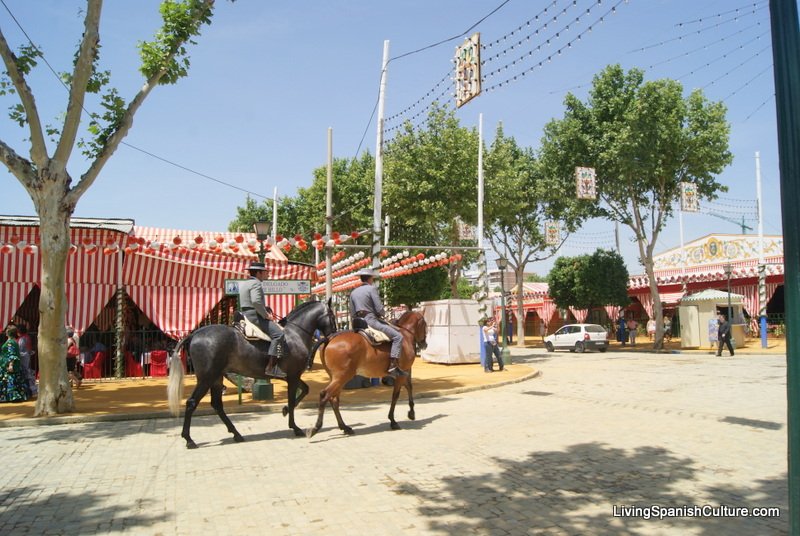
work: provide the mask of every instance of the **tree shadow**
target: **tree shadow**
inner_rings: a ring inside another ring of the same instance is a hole
[[[450,534],[504,532],[526,534],[554,533],[614,535],[645,534],[667,528],[711,536],[731,533],[778,534],[787,532],[786,516],[787,508],[786,481],[784,477],[762,481],[752,488],[704,488],[695,481],[698,472],[692,459],[678,456],[661,447],[640,447],[632,451],[612,447],[599,443],[575,444],[565,450],[532,452],[523,460],[497,460],[502,469],[473,476],[447,476],[435,492],[412,484],[398,484],[395,492],[420,497],[420,513],[430,519],[430,530]],[[614,517],[613,506],[650,506],[675,507],[705,504],[739,506],[781,506],[782,518],[726,518],[674,517],[661,520],[638,517]]]
[[[142,511],[157,511],[160,501],[145,498],[126,506],[111,501],[112,505],[102,506],[111,495],[81,490],[79,494],[57,493],[50,494],[42,493],[43,488],[32,486],[24,486],[0,491],[0,532],[7,534],[42,534],[51,532],[77,534],[92,534],[130,531],[147,534],[147,528],[167,520],[169,515],[165,513],[143,515]]]

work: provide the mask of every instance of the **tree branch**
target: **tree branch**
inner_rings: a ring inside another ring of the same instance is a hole
[[[33,94],[25,79],[24,74],[19,71],[16,61],[16,57],[10,49],[0,27],[0,55],[3,59],[4,63],[22,104],[24,108],[31,138],[31,145],[30,156],[37,167],[42,168],[47,164],[47,152],[39,115]]]
[[[57,171],[65,169],[74,145],[83,112],[85,97],[88,82],[92,74],[99,41],[99,23],[102,6],[102,0],[89,0],[84,23],[84,31],[73,73],[70,90],[68,106],[60,138],[50,166]]]
[[[29,193],[34,186],[36,179],[36,172],[31,162],[18,155],[13,149],[0,139],[0,160],[12,173]]]
[[[169,64],[182,47],[191,36],[187,35],[185,40],[175,43],[172,50],[163,63],[164,67],[151,76],[145,83],[128,106],[120,121],[120,125],[114,133],[110,135],[102,150],[85,173],[81,177],[80,181],[67,195],[67,201],[76,202],[88,189],[93,183],[106,163],[114,153],[132,126],[134,116],[154,87],[158,85],[163,76],[167,73]],[[213,6],[215,0],[203,0],[206,10],[200,9],[195,10],[192,23],[196,24],[201,21],[208,9]]]

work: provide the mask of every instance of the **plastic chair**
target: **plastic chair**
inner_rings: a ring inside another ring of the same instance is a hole
[[[106,352],[102,351],[98,351],[94,353],[94,356],[92,362],[83,365],[83,378],[103,378],[104,366],[106,358]]]
[[[133,355],[129,350],[124,353],[125,363],[125,375],[128,377],[143,377],[143,372],[142,365],[135,359]]]
[[[154,350],[150,352],[150,375],[154,377],[159,376],[167,376],[167,365],[168,353],[164,350]]]

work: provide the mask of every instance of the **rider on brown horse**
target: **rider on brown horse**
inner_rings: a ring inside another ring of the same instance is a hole
[[[375,278],[381,276],[376,270],[365,269],[357,272],[363,284],[352,291],[350,297],[350,312],[354,326],[357,318],[365,320],[370,327],[379,331],[391,338],[391,345],[388,375],[395,378],[399,376],[407,376],[408,372],[401,370],[399,366],[399,359],[402,347],[403,338],[400,332],[384,320],[384,309],[377,289],[373,284]]]

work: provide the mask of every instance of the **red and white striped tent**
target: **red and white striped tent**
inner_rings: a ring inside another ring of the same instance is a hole
[[[66,286],[68,305],[66,323],[72,325],[78,333],[84,332],[112,297],[118,287],[122,287],[145,314],[167,335],[178,338],[193,330],[223,297],[225,279],[246,279],[248,265],[257,258],[258,243],[253,233],[223,233],[135,227],[132,220],[107,220],[72,218],[70,236],[73,245],[67,263]],[[0,321],[4,326],[10,321],[33,287],[41,282],[38,218],[0,216]],[[315,276],[313,266],[290,263],[279,249],[271,245],[265,259],[272,279],[311,279]],[[294,307],[295,295],[269,296],[269,304],[278,315],[285,316]]]
[[[117,253],[126,247],[133,224],[132,220],[101,220],[73,218],[70,233],[70,239],[73,246],[67,260],[66,271],[67,315],[65,322],[81,333],[86,329],[113,295],[117,287],[122,267],[121,258]],[[41,263],[38,249],[40,244],[38,218],[17,216],[1,216],[0,221],[0,322],[4,326],[10,321],[33,287],[41,285]]]
[[[123,269],[123,283],[131,298],[160,329],[172,337],[179,338],[191,332],[223,297],[225,279],[246,279],[248,265],[258,257],[247,248],[259,247],[254,233],[226,233],[153,228],[135,226],[132,233],[140,246],[127,257]],[[290,263],[282,252],[273,244],[263,259],[270,271],[269,279],[311,279],[314,269],[310,265]],[[287,315],[294,307],[295,295],[272,295],[267,298],[268,303],[279,317]],[[229,251],[237,244],[242,244],[239,253]]]

